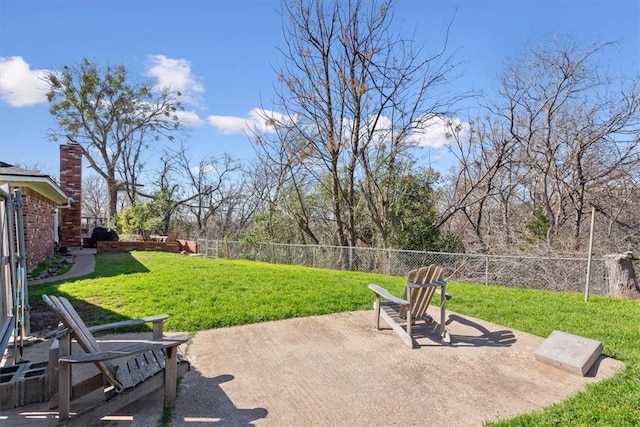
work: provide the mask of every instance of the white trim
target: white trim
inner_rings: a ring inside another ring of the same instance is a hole
[[[0,183],[8,183],[12,187],[26,187],[44,196],[53,201],[58,205],[68,205],[72,200],[60,187],[57,183],[47,176],[36,176],[14,175],[0,174]]]

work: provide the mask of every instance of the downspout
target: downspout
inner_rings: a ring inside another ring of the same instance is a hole
[[[8,240],[9,269],[10,287],[10,294],[9,296],[10,300],[5,308],[10,309],[15,318],[15,308],[14,303],[16,300],[16,281],[15,268],[16,264],[15,255],[15,247],[14,232],[15,234],[14,222],[13,199],[11,195],[0,187],[0,194],[5,200],[5,211]]]
[[[27,257],[24,234],[24,226],[22,193],[19,188],[14,191],[14,199],[16,218],[16,228],[18,244],[17,248],[18,250],[17,283],[17,296],[19,304],[19,317],[16,318],[16,324],[20,323],[20,358],[22,361],[22,353],[23,341],[26,336],[30,334],[30,321],[28,289],[26,278],[26,259]]]
[[[67,197],[67,205],[58,205],[54,210],[54,242],[56,245],[56,252],[60,247],[60,237],[61,233],[59,223],[59,209],[67,209],[71,208],[71,203],[76,201],[71,197]]]
[[[56,207],[53,210],[53,239],[57,250],[59,246],[59,215],[59,209],[60,208]]]

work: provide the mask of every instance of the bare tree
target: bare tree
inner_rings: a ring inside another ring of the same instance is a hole
[[[530,51],[507,68],[503,74],[501,95],[504,102],[496,111],[510,129],[511,137],[518,145],[518,157],[530,181],[529,192],[543,208],[550,224],[550,233],[557,236],[562,226],[572,218],[573,249],[579,249],[584,214],[589,202],[589,191],[615,182],[620,173],[640,166],[640,90],[638,77],[616,83],[605,71],[598,60],[614,44],[610,42],[591,45],[582,50],[574,41],[562,42],[552,40]]]
[[[626,217],[637,193],[638,171],[640,167],[640,90],[638,78],[615,80],[601,69],[602,59],[613,43],[595,44],[582,49],[573,41],[560,43],[553,40],[529,51],[506,68],[502,76],[498,100],[486,109],[486,116],[469,127],[469,140],[458,139],[464,132],[452,131],[451,149],[460,161],[444,194],[441,223],[460,228],[459,216],[466,220],[463,226],[473,230],[474,238],[483,250],[496,251],[520,249],[543,240],[548,248],[564,251],[580,250],[584,215],[592,203],[600,206],[600,212],[609,219],[609,233],[603,240],[622,234],[617,230],[625,229],[623,240],[632,241],[636,222]],[[496,244],[510,244],[498,250]]]
[[[179,175],[183,190],[179,199],[174,201],[175,206],[183,206],[195,221],[196,225],[196,233],[198,238],[207,236],[213,217],[237,196],[237,189],[242,181],[233,179],[240,170],[240,164],[228,155],[218,158],[211,157],[203,158],[196,164],[188,157],[186,149],[181,149],[172,159],[172,163]]]
[[[102,177],[96,174],[89,174],[83,179],[82,186],[82,206],[83,216],[95,218],[107,218],[107,206],[108,202],[107,198],[106,183]]]
[[[265,208],[263,212],[270,217],[266,223],[273,223],[273,218],[281,216],[296,224],[302,234],[302,241],[308,239],[314,244],[320,243],[318,228],[320,224],[313,220],[314,206],[310,205],[311,194],[314,190],[313,184],[322,179],[322,172],[312,164],[306,164],[308,153],[298,151],[298,142],[296,138],[296,132],[289,128],[272,122],[275,138],[260,135],[257,131],[254,135],[255,147],[261,162],[253,168],[265,185],[260,185],[256,182],[254,187],[260,196]],[[274,228],[269,234],[273,238],[283,234]]]
[[[463,236],[468,246],[481,251],[490,251],[491,245],[489,240],[492,236],[491,230],[495,227],[489,219],[491,213],[499,212],[500,221],[497,225],[503,235],[511,235],[509,220],[510,213],[510,204],[516,193],[519,180],[514,172],[516,167],[513,162],[512,155],[514,148],[512,141],[508,138],[499,123],[494,123],[488,117],[483,120],[470,120],[466,123],[449,122],[449,150],[457,160],[456,168],[440,191],[440,216],[437,226],[441,227],[452,221],[455,216],[462,217],[462,223],[456,223],[457,234],[464,234],[460,231],[470,227],[471,235]]]
[[[122,65],[102,68],[84,58],[79,65],[64,66],[61,72],[50,72],[46,78],[51,90],[47,94],[50,105],[50,112],[57,120],[58,128],[49,133],[53,139],[64,138],[81,145],[83,153],[89,164],[106,182],[109,201],[108,213],[111,217],[116,213],[118,192],[126,189],[130,199],[134,202],[138,176],[144,163],[143,153],[149,149],[151,144],[163,138],[171,139],[180,126],[175,113],[180,106],[176,94],[166,89],[159,93],[154,92],[150,84],[131,83],[127,69]]]
[[[325,218],[331,221],[335,243],[345,246],[356,246],[359,240],[366,240],[359,231],[361,221],[372,221],[385,247],[388,243],[388,209],[392,205],[393,191],[400,173],[408,162],[407,150],[415,146],[420,133],[426,130],[434,117],[446,116],[455,97],[445,90],[453,65],[442,49],[430,56],[415,48],[413,42],[392,33],[390,25],[393,18],[392,1],[368,2],[357,0],[338,2],[297,0],[284,3],[285,36],[286,44],[282,50],[286,65],[278,71],[278,79],[283,84],[277,100],[283,114],[273,114],[266,118],[276,132],[265,134],[256,142],[264,157],[278,162],[283,180],[295,194],[300,205],[295,215],[297,224],[313,242],[319,238],[309,225],[312,213],[302,189],[310,186],[317,192],[329,195],[329,211]]]

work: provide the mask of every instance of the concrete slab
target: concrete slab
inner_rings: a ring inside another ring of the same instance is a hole
[[[177,403],[169,425],[190,427],[211,425],[300,426],[366,426],[399,425],[482,426],[485,422],[511,418],[519,414],[539,410],[570,397],[590,384],[611,376],[625,367],[623,363],[609,358],[600,359],[588,376],[581,377],[538,362],[533,353],[545,339],[475,318],[449,312],[447,325],[452,337],[451,345],[443,345],[425,330],[419,339],[420,349],[409,349],[391,329],[374,330],[372,310],[294,319],[203,331],[196,334],[185,350],[193,368],[180,381]],[[98,425],[125,427],[158,425],[162,412],[162,395],[159,391],[131,405]],[[35,404],[0,413],[0,425],[23,426],[56,425],[55,415],[44,406]]]
[[[601,342],[560,331],[554,330],[535,352],[535,356],[536,360],[577,375],[585,376],[597,360],[601,355],[603,347]]]
[[[54,276],[41,279],[28,281],[28,285],[36,285],[49,283],[59,281],[63,281],[87,275],[95,271],[95,261],[96,249],[88,248],[70,248],[69,251],[74,257],[74,263],[70,270],[66,273],[58,276]]]

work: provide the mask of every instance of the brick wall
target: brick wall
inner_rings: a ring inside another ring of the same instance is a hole
[[[180,245],[180,250],[189,253],[198,253],[198,249],[197,244],[195,241],[185,240],[177,240]]]
[[[97,254],[119,252],[124,252],[133,250],[148,251],[180,252],[181,246],[179,242],[164,242],[142,241],[97,241]]]
[[[60,186],[63,191],[74,200],[69,208],[64,208],[60,209],[60,245],[68,247],[82,247],[81,214],[82,174],[82,147],[78,144],[70,143],[60,145]]]
[[[53,219],[55,204],[41,195],[28,188],[21,188],[23,201],[23,211],[26,257],[27,269],[31,269],[37,265],[42,261],[53,254],[55,250],[54,233],[54,219]]]

